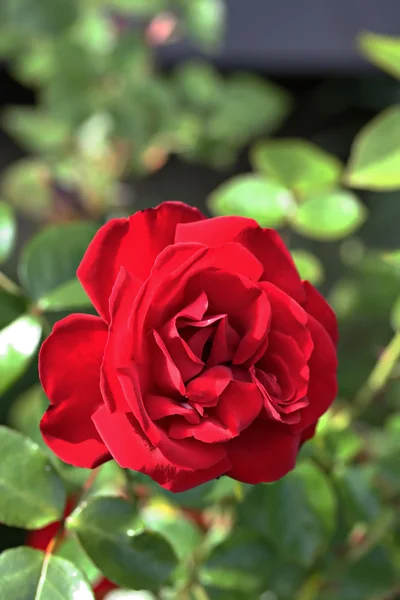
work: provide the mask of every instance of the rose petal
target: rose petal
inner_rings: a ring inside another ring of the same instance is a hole
[[[300,278],[291,256],[279,235],[274,229],[261,229],[255,220],[242,217],[231,216],[227,217],[219,217],[198,222],[177,225],[175,242],[199,242],[212,247],[229,242],[239,242],[245,247],[260,261],[264,268],[262,279],[273,283],[294,298],[297,302],[301,303],[305,301],[305,297]]]
[[[305,310],[325,327],[335,345],[338,343],[338,328],[335,314],[323,296],[308,282],[304,280],[303,285],[306,296],[306,302],[304,306]]]
[[[219,398],[232,379],[232,372],[230,368],[225,366],[215,366],[205,370],[202,374],[191,381],[187,384],[185,394],[192,402],[199,403],[209,406],[215,405],[218,401]]]
[[[184,402],[179,402],[170,398],[162,396],[150,395],[146,397],[146,408],[150,418],[153,420],[158,420],[175,415],[180,415],[186,418],[189,423],[200,423],[200,414],[192,406]]]
[[[232,327],[229,323],[228,317],[226,315],[222,317],[217,326],[213,340],[211,350],[207,362],[209,366],[217,365],[231,361],[240,342],[240,338],[236,331]]]
[[[40,427],[45,442],[59,458],[77,467],[90,468],[109,460],[110,456],[91,421],[91,415],[103,403],[99,384],[101,363],[107,336],[107,326],[97,317],[86,315],[73,315],[58,322],[42,347],[39,360],[39,371],[42,385],[51,403],[42,419]]]
[[[170,436],[176,439],[183,439],[191,437],[203,442],[210,444],[224,442],[231,439],[235,435],[217,419],[213,417],[205,417],[197,424],[190,424],[186,421],[182,420],[177,420],[170,424],[168,432]]]
[[[114,219],[110,221],[100,229],[89,246],[79,267],[77,273],[82,284],[100,315],[108,322],[109,318],[109,312],[108,301],[120,268],[123,267],[143,281],[147,278],[157,256],[165,247],[174,242],[175,232],[178,223],[201,220],[205,217],[197,209],[178,202],[165,202],[156,208],[139,211],[128,219]]]
[[[314,317],[310,316],[309,321],[309,326],[314,344],[314,349],[309,362],[310,375],[307,394],[309,402],[308,406],[302,410],[301,417],[301,421],[293,430],[297,432],[308,427],[317,421],[326,411],[334,401],[337,393],[337,360],[335,347],[329,335],[326,330]]]
[[[263,406],[263,397],[260,391],[255,384],[241,381],[231,381],[222,394],[215,409],[215,413],[224,425],[231,431],[234,436],[238,435],[252,423],[258,416]]]
[[[239,436],[233,439],[225,445],[228,457],[233,467],[225,474],[235,479],[251,484],[276,481],[281,478],[294,468],[301,436],[289,434],[286,425],[271,421],[266,421],[258,419]]]

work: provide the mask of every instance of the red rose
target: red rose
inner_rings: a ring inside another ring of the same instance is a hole
[[[146,473],[165,488],[180,492],[224,474],[247,483],[268,482],[281,478],[294,467],[300,444],[314,434],[317,419],[329,408],[336,395],[336,356],[337,326],[334,314],[320,294],[307,282],[302,283],[290,255],[276,231],[260,228],[254,220],[237,217],[205,218],[198,210],[177,202],[167,202],[154,209],[140,211],[128,219],[114,219],[101,228],[90,245],[77,273],[100,316],[73,315],[57,323],[40,352],[40,377],[51,403],[40,425],[46,443],[62,460],[80,467],[94,467],[114,458],[120,466]]]

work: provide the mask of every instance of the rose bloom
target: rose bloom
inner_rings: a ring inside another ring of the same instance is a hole
[[[337,324],[333,311],[310,283],[302,282],[286,247],[275,230],[262,229],[254,220],[240,217],[205,218],[198,210],[178,202],[165,202],[156,208],[141,211],[128,218],[111,220],[100,229],[89,246],[77,274],[100,316],[76,314],[58,322],[42,347],[40,357],[40,378],[51,403],[40,424],[45,443],[64,461],[79,467],[93,468],[113,458],[122,467],[146,473],[160,485],[178,493],[222,475],[253,484],[278,480],[294,467],[300,445],[314,434],[318,419],[332,403],[337,392],[336,371]]]
[[[60,528],[61,522],[54,522],[41,529],[32,531],[29,532],[25,541],[27,546],[40,550],[45,551],[48,545],[57,534]],[[110,591],[117,589],[115,584],[103,577],[101,577],[94,586],[93,590],[96,600],[103,600]],[[74,506],[74,498],[69,498],[64,511],[64,518],[66,518],[71,512]]]

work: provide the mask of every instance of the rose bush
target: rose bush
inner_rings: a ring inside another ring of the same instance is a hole
[[[249,484],[278,480],[294,467],[300,445],[314,434],[318,419],[328,408],[336,396],[336,355],[337,329],[335,316],[323,297],[307,282],[302,282],[286,247],[276,231],[261,228],[251,219],[236,217],[205,218],[198,210],[177,202],[165,202],[155,209],[141,210],[128,219],[113,219],[101,228],[89,246],[77,274],[100,316],[77,314],[58,322],[40,352],[40,378],[51,403],[40,424],[45,443],[63,460],[75,466],[93,468],[113,458],[122,467],[141,471],[171,491],[183,491],[224,474]]]

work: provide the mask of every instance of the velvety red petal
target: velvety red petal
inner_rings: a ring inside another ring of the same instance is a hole
[[[335,314],[325,299],[309,282],[306,281],[302,283],[306,294],[306,302],[304,306],[305,310],[310,314],[325,327],[335,345],[337,344],[338,338],[338,328]]]
[[[148,474],[158,482],[161,476],[165,481],[174,479],[174,474],[181,470],[204,470],[214,467],[221,462],[227,465],[225,452],[221,448],[219,453],[215,446],[204,444],[195,440],[162,440],[162,448],[154,446],[148,441],[138,429],[138,426],[134,419],[123,413],[111,413],[104,404],[93,416],[93,420],[99,432],[117,463],[123,468],[127,468]],[[170,451],[167,457],[164,451],[165,446]],[[214,447],[216,451],[211,461],[210,457]],[[219,458],[215,458],[218,452]],[[202,454],[200,450],[205,450]]]
[[[150,418],[153,420],[158,420],[175,415],[180,415],[186,418],[189,423],[198,423],[200,420],[200,414],[191,406],[184,402],[180,402],[168,397],[152,395],[148,395],[146,398],[146,408]]]
[[[120,268],[123,267],[143,281],[147,278],[157,256],[165,247],[174,242],[176,224],[204,219],[203,215],[197,209],[179,202],[165,202],[157,207],[137,212],[128,219],[113,219],[101,228],[92,241],[78,269],[77,273],[81,282],[99,313],[105,320],[109,321],[109,312],[108,301]]]
[[[181,224],[176,229],[175,242],[199,242],[212,247],[229,242],[239,242],[251,252],[263,265],[264,271],[261,280],[270,281],[290,295],[299,303],[304,303],[305,297],[300,278],[291,256],[276,230],[260,228],[256,221],[241,217],[230,216],[210,219],[195,223]]]
[[[211,366],[231,362],[240,342],[240,337],[230,324],[227,316],[224,316],[219,322],[216,328],[209,357],[208,356],[207,364]]]
[[[254,383],[249,383],[241,381],[231,381],[222,394],[215,409],[215,413],[221,421],[234,435],[238,435],[252,423],[258,416],[263,406],[263,397],[260,391]]]
[[[270,421],[258,419],[239,436],[233,439],[225,445],[228,457],[233,467],[225,474],[233,478],[246,483],[253,484],[264,482],[272,482],[281,478],[294,468],[301,436],[289,434],[286,425]]]
[[[314,349],[309,362],[310,375],[309,380],[307,396],[310,404],[302,410],[301,417],[301,422],[295,428],[296,431],[303,430],[313,424],[324,414],[334,401],[337,393],[337,362],[336,351],[333,343],[325,328],[314,318],[310,315],[309,324],[314,343]]]
[[[292,337],[297,343],[304,356],[308,360],[311,354],[313,346],[312,338],[307,325],[308,321],[308,316],[305,310],[294,300],[283,291],[270,282],[263,282],[259,285],[265,292],[271,306],[271,329],[279,331]]]
[[[193,402],[209,405],[213,405],[217,403],[218,399],[224,391],[232,379],[232,372],[230,368],[226,366],[221,365],[206,369],[201,375],[195,378],[187,384],[185,395]]]
[[[217,419],[213,417],[205,417],[197,424],[190,424],[182,419],[174,421],[170,426],[168,431],[169,435],[175,439],[183,439],[191,437],[208,444],[224,442],[231,439],[235,435],[231,430],[226,427]]]
[[[52,333],[43,344],[39,360],[39,371],[42,385],[51,403],[42,419],[40,427],[45,442],[59,458],[78,467],[91,468],[109,459],[109,454],[91,421],[91,415],[102,403],[99,381],[100,377],[100,368],[107,336],[107,328],[100,318],[86,315],[71,315],[55,325]]]

